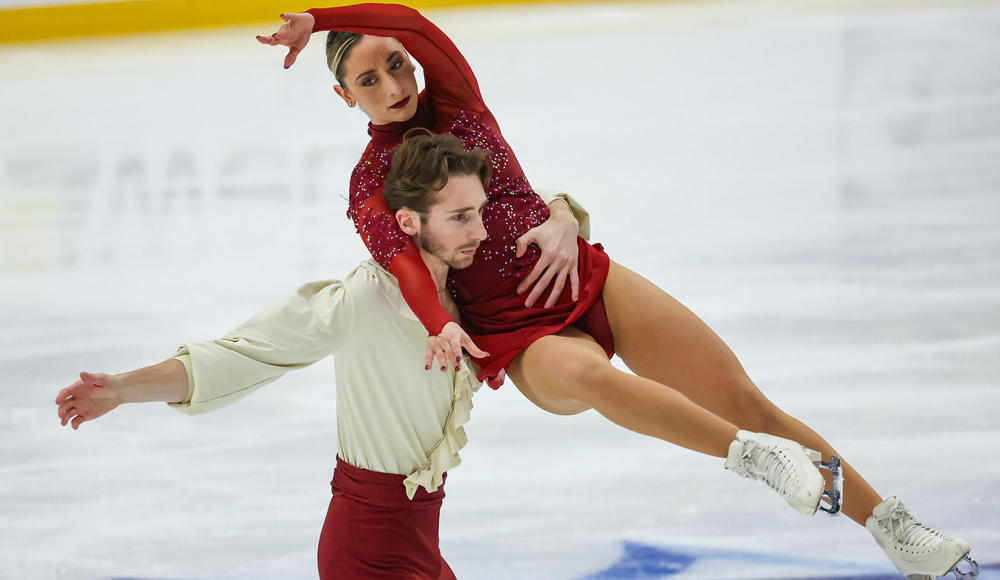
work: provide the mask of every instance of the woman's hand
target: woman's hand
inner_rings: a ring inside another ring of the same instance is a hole
[[[275,46],[280,45],[289,47],[289,51],[284,60],[284,69],[290,68],[303,48],[308,44],[316,20],[310,13],[286,13],[279,16],[285,21],[279,28],[277,32],[269,36],[255,36],[260,43]]]
[[[482,358],[490,355],[479,349],[461,327],[456,322],[448,322],[437,336],[429,336],[425,361],[425,370],[429,370],[435,358],[440,362],[440,370],[445,371],[449,364],[454,365],[457,372],[461,360],[463,347],[475,358]]]
[[[95,419],[111,411],[122,403],[121,382],[117,376],[100,373],[91,374],[81,371],[79,380],[60,391],[54,402],[59,405],[58,412],[63,427],[70,421],[74,430],[78,429],[81,423]]]
[[[525,302],[525,307],[531,307],[551,283],[552,290],[544,307],[551,307],[556,303],[562,293],[568,278],[570,283],[573,302],[579,299],[579,279],[577,270],[579,249],[577,243],[579,225],[565,201],[559,200],[550,206],[550,218],[542,224],[529,230],[516,241],[516,257],[521,257],[532,243],[537,244],[541,250],[541,256],[529,275],[522,281],[517,290],[517,294],[522,294],[535,284]]]

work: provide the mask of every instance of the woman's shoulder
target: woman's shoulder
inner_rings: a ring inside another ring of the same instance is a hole
[[[366,178],[375,176],[381,178],[388,170],[391,164],[392,153],[396,147],[390,147],[383,144],[378,144],[373,141],[367,145],[360,158],[355,165],[352,171],[351,178],[353,183]]]

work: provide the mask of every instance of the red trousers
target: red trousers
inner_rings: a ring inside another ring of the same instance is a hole
[[[419,487],[412,501],[407,498],[403,484],[405,476],[375,472],[348,465],[338,457],[333,479],[331,483],[333,494],[319,542],[318,560],[320,580],[455,580],[455,575],[440,554],[438,534],[440,508],[444,495],[443,485],[433,494]]]

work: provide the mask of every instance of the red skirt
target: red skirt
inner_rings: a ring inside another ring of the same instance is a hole
[[[322,580],[456,580],[454,574],[440,553],[438,537],[440,507],[445,494],[443,484],[433,494],[419,487],[412,501],[407,498],[403,482],[406,476],[369,471],[345,463],[338,456],[332,484],[333,495],[320,537],[318,555],[319,575]]]
[[[476,359],[481,368],[478,378],[496,390],[503,383],[505,370],[520,353],[539,338],[557,333],[572,325],[591,335],[605,351],[609,359],[614,353],[614,343],[602,296],[611,261],[600,244],[590,244],[578,236],[579,257],[578,266],[580,289],[578,301],[572,302],[572,290],[567,283],[555,305],[549,308],[543,307],[551,292],[547,289],[532,308],[523,306],[528,294],[516,295],[516,287],[527,273],[527,267],[537,261],[537,256],[524,256],[530,260],[519,278],[499,280],[488,269],[490,264],[475,265],[458,273],[465,292],[459,292],[459,304],[463,318],[463,326],[478,347],[491,354],[488,358]],[[461,300],[462,295],[491,294],[488,300]],[[490,285],[492,289],[472,287],[479,284]]]

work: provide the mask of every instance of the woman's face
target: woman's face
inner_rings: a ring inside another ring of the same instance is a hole
[[[415,115],[417,107],[417,87],[414,65],[400,43],[394,38],[365,35],[358,40],[343,63],[344,75],[344,86],[335,87],[336,92],[350,105],[353,101],[367,114],[373,124],[378,125],[409,120]]]

